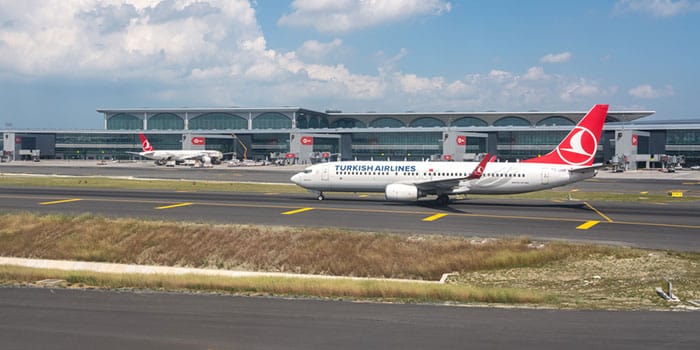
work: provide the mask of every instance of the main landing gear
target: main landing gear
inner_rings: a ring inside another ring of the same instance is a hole
[[[435,201],[437,205],[440,206],[447,206],[449,202],[449,196],[446,194],[439,194]]]

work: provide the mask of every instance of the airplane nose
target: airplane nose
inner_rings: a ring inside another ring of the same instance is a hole
[[[299,173],[298,173],[294,175],[290,178],[290,181],[298,185],[300,181],[301,174]]]

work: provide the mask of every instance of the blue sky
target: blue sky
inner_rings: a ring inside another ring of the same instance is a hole
[[[349,112],[444,111],[588,110],[594,103],[609,103],[612,110],[656,110],[656,119],[700,119],[700,67],[700,0],[549,1],[345,0],[248,1],[244,0],[144,0],[24,1],[0,0],[0,129],[11,123],[12,128],[102,128],[102,119],[95,109],[149,107],[298,106],[317,110],[338,109]]]

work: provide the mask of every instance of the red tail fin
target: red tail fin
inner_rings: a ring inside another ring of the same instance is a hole
[[[140,138],[142,145],[142,150],[145,152],[153,151],[153,147],[143,133],[140,133]]]
[[[487,153],[480,162],[477,166],[467,178],[468,179],[478,179],[482,176],[486,166],[491,156]]]
[[[592,165],[602,131],[603,125],[607,115],[608,104],[598,104],[593,107],[553,151],[543,156],[525,160],[522,162],[557,164],[564,164],[582,166],[588,166]]]

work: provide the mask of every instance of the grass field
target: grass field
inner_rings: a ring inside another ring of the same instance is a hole
[[[325,275],[436,280],[445,272],[459,272],[449,285],[438,286],[348,281],[339,282],[256,279],[230,281],[226,279],[196,276],[174,277],[115,276],[2,267],[0,279],[6,283],[27,283],[46,278],[64,278],[68,284],[109,288],[140,288],[308,296],[402,301],[520,303],[558,307],[624,309],[669,308],[653,291],[667,276],[673,279],[676,292],[683,300],[700,298],[700,255],[558,242],[532,242],[526,238],[506,240],[479,239],[432,235],[409,235],[357,232],[328,228],[301,228],[247,225],[219,225],[104,218],[100,216],[39,215],[28,213],[0,213],[0,255],[18,257],[245,270],[301,273]]]

